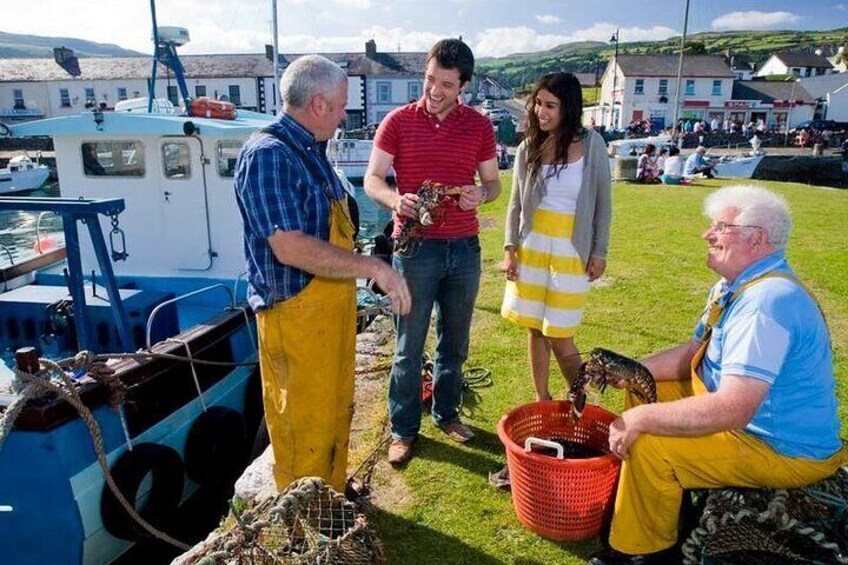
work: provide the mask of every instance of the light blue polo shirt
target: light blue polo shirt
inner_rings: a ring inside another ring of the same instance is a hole
[[[830,342],[826,324],[815,300],[794,281],[773,276],[747,288],[733,300],[714,327],[705,357],[697,371],[709,391],[714,392],[720,387],[722,376],[730,374],[764,381],[771,387],[745,431],[761,439],[782,455],[821,460],[830,457],[842,447]],[[788,265],[783,251],[778,251],[749,266],[730,285],[724,278],[713,287],[708,303],[724,293],[728,296],[747,282],[769,272],[778,271],[794,274]],[[705,330],[706,310],[694,333],[695,339],[701,339]]]

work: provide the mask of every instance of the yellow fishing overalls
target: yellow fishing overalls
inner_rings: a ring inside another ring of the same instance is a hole
[[[807,485],[832,475],[844,461],[845,448],[824,461],[782,456],[764,442],[741,430],[731,430],[698,437],[676,437],[641,434],[629,449],[629,456],[622,465],[609,544],[618,551],[630,554],[647,554],[667,549],[676,543],[681,500],[684,489],[695,489],[732,487],[765,488],[794,488]],[[691,361],[691,380],[657,382],[658,401],[667,402],[708,392],[696,371],[706,352],[714,324],[720,319],[724,309],[747,288],[767,278],[777,276],[797,280],[783,273],[772,272],[750,281],[739,288],[722,307],[717,300],[712,303],[699,349]],[[638,398],[627,392],[625,405],[626,409],[639,403]]]
[[[356,331],[356,284],[354,279],[334,279],[315,276],[300,293],[257,314],[261,369],[265,415],[275,459],[274,476],[280,492],[296,479],[307,476],[321,477],[339,492],[344,492],[351,420],[353,413]],[[329,243],[347,250],[352,250],[354,229],[348,213],[346,200],[333,200],[331,202]]]

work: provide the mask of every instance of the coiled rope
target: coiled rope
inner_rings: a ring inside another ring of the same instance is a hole
[[[16,420],[27,401],[52,393],[63,399],[74,407],[88,428],[97,457],[98,462],[103,472],[105,481],[125,511],[149,534],[184,551],[188,550],[190,546],[155,528],[141,517],[125,497],[112,477],[105,451],[100,428],[93,415],[83,402],[77,389],[77,383],[65,372],[66,368],[78,373],[88,374],[108,388],[110,392],[110,404],[115,408],[125,400],[126,389],[122,382],[104,365],[97,360],[102,356],[96,356],[88,352],[80,352],[76,356],[57,362],[42,358],[38,359],[39,369],[33,374],[25,371],[16,366],[12,389],[16,394],[16,398],[0,418],[0,449],[13,428]]]

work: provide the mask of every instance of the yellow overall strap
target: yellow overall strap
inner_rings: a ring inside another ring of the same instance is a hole
[[[771,271],[745,283],[732,293],[728,299],[722,304],[723,294],[716,298],[709,306],[705,330],[700,341],[700,347],[691,360],[690,366],[693,388],[696,394],[700,394],[708,392],[705,386],[697,373],[697,369],[704,357],[712,334],[712,329],[722,317],[727,307],[747,289],[756,284],[770,278],[783,278],[794,282],[800,287],[805,290],[816,303],[824,317],[824,313],[816,298],[800,280],[790,273],[779,271]]]

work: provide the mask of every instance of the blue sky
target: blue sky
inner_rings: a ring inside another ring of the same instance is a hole
[[[282,52],[364,51],[364,41],[374,38],[380,51],[423,51],[441,37],[461,35],[472,47],[478,57],[544,50],[562,43],[584,40],[606,41],[617,27],[621,29],[621,41],[664,39],[682,32],[683,0],[347,0],[278,0],[279,41]],[[27,12],[38,17],[6,17],[0,24],[0,31],[48,36],[73,37],[114,44],[144,52],[150,52],[150,25],[149,0],[30,0]],[[262,53],[264,44],[271,42],[271,0],[157,0],[158,24],[188,27],[192,40],[180,53]],[[691,32],[716,30],[829,29],[848,26],[848,2],[825,0],[691,0],[689,27]]]

